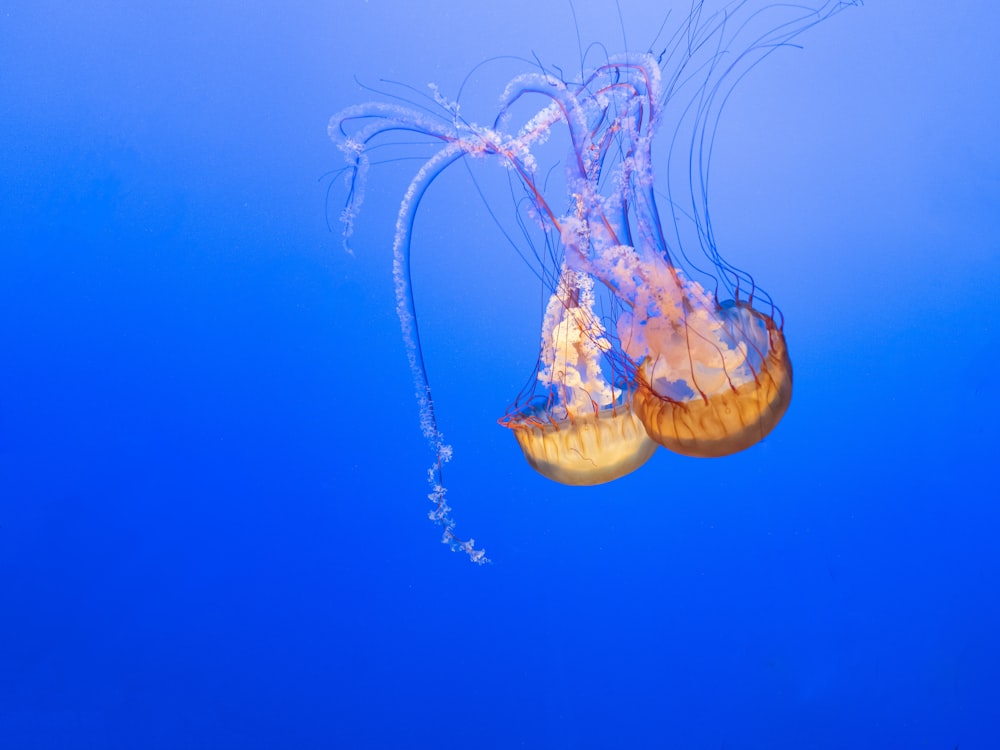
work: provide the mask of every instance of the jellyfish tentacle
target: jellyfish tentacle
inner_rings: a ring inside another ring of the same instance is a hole
[[[410,108],[386,103],[373,102],[350,107],[333,116],[328,125],[328,134],[338,145],[349,165],[349,171],[347,175],[348,196],[340,218],[343,228],[342,236],[346,249],[354,230],[354,223],[364,202],[367,177],[370,166],[369,150],[373,140],[389,132],[398,131],[410,132],[433,137],[445,141],[458,141],[458,134],[455,128]],[[353,133],[349,133],[346,126],[355,122],[366,123]]]
[[[342,215],[345,243],[352,233],[354,221],[361,207],[370,162],[368,152],[374,141],[385,134],[397,131],[416,133],[446,143],[420,169],[411,181],[399,207],[393,243],[393,272],[396,307],[419,412],[421,431],[433,454],[433,461],[426,474],[430,489],[427,497],[434,505],[427,517],[442,527],[442,540],[453,550],[462,550],[475,564],[489,563],[484,550],[476,547],[474,539],[463,539],[456,534],[443,476],[443,466],[451,459],[453,451],[438,426],[431,389],[424,360],[413,294],[410,268],[412,231],[418,206],[428,187],[450,165],[467,155],[489,146],[473,128],[456,117],[450,122],[444,122],[412,109],[390,104],[372,103],[349,108],[332,117],[328,130],[346,156],[350,166],[348,200]],[[361,123],[360,127],[349,133],[350,125]]]
[[[442,541],[454,549],[462,549],[474,563],[481,564],[488,562],[484,550],[475,548],[473,539],[463,540],[454,533],[455,523],[446,500],[446,489],[443,479],[443,467],[452,457],[452,447],[446,443],[437,423],[432,393],[423,357],[410,273],[411,241],[417,206],[430,184],[449,166],[464,156],[466,143],[455,142],[440,150],[423,165],[411,182],[400,205],[393,244],[393,272],[397,309],[409,365],[414,382],[422,432],[434,455],[434,461],[428,471],[428,481],[432,488],[428,497],[436,506],[427,516],[443,528]]]

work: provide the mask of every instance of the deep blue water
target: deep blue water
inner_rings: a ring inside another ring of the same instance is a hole
[[[459,532],[476,536],[494,562],[479,568],[441,545],[425,499],[429,453],[421,435],[394,308],[390,250],[396,207],[416,163],[397,162],[374,174],[350,256],[337,235],[342,183],[322,177],[344,161],[325,133],[329,116],[394,80],[454,95],[476,63],[498,55],[532,56],[570,70],[579,63],[578,42],[646,46],[665,16],[664,3],[575,3],[496,3],[339,0],[325,3],[10,3],[0,9],[0,748],[680,748],[684,749],[1000,748],[1000,565],[997,491],[1000,339],[994,296],[1000,276],[1000,141],[997,137],[1000,5],[983,0],[958,5],[871,2],[830,19],[766,61],[736,89],[716,138],[710,203],[722,254],[752,271],[783,308],[797,385],[790,412],[766,442],[727,460],[690,460],[661,451],[641,470],[608,486],[560,487],[533,473],[497,419],[529,375],[537,350],[538,285],[494,229],[461,168],[441,180],[423,207],[414,276],[441,428],[456,450],[447,477]],[[463,92],[472,116],[491,120],[500,90],[477,71]]]

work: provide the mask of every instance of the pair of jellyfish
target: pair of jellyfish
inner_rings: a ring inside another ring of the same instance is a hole
[[[433,108],[373,102],[349,108],[332,117],[328,132],[347,157],[349,194],[342,218],[347,243],[363,200],[372,148],[394,136],[415,134],[439,145],[414,176],[400,204],[393,244],[393,269],[398,313],[418,401],[422,430],[435,456],[428,472],[433,507],[428,516],[443,527],[443,541],[480,564],[487,561],[484,551],[456,534],[441,470],[453,453],[439,429],[424,361],[410,281],[411,239],[420,202],[437,175],[463,159],[494,159],[504,167],[513,188],[524,195],[514,206],[544,236],[543,273],[550,294],[542,322],[538,362],[533,378],[499,422],[513,431],[528,463],[547,478],[572,486],[611,482],[641,467],[660,446],[686,456],[722,457],[759,443],[783,417],[792,396],[792,372],[780,313],[747,274],[727,264],[717,251],[707,209],[708,166],[718,118],[735,83],[761,60],[811,26],[853,2],[827,2],[814,6],[728,2],[713,12],[698,0],[657,53],[611,55],[576,81],[542,70],[518,75],[503,90],[499,113],[490,127],[470,122],[434,88]],[[559,187],[549,187],[541,146],[557,132],[568,142]],[[667,137],[665,185],[657,189],[652,149],[659,133]],[[518,126],[512,126],[513,112],[535,98],[542,105]],[[662,216],[656,197],[666,198]]]

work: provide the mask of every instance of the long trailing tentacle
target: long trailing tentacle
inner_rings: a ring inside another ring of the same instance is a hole
[[[429,498],[435,505],[428,517],[443,527],[442,541],[455,549],[462,549],[477,565],[488,562],[484,550],[475,548],[475,539],[462,540],[454,532],[455,524],[446,501],[447,490],[442,477],[443,465],[452,458],[452,447],[446,443],[437,423],[432,394],[423,358],[410,274],[410,255],[412,231],[417,207],[428,187],[442,171],[465,155],[462,142],[454,142],[439,151],[423,165],[411,182],[400,206],[393,245],[393,271],[397,309],[409,365],[414,382],[422,432],[434,454],[434,460],[428,471],[428,480],[431,487]]]

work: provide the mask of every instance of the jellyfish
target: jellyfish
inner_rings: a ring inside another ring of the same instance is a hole
[[[614,368],[622,359],[614,355],[614,346],[606,325],[595,309],[595,278],[586,273],[563,264],[555,291],[550,296],[543,321],[536,379],[528,390],[529,396],[516,402],[498,422],[513,431],[528,463],[542,475],[563,484],[583,486],[611,482],[637,469],[651,457],[657,448],[632,407],[633,389],[631,380],[622,376],[616,378],[608,372],[624,373],[623,367]]]
[[[465,159],[499,162],[518,197],[513,203],[520,227],[532,227],[542,237],[530,254],[542,264],[539,274],[549,294],[541,325],[538,362],[528,385],[498,421],[513,432],[529,465],[549,479],[574,486],[612,482],[640,468],[660,446],[687,457],[721,457],[752,447],[771,433],[790,405],[793,374],[780,311],[750,275],[725,262],[718,250],[708,211],[708,182],[715,128],[735,84],[771,52],[788,45],[806,29],[855,2],[830,0],[803,5],[724,2],[714,13],[698,0],[657,51],[609,56],[575,80],[542,67],[514,77],[502,92],[499,111],[491,125],[478,124],[464,117],[459,106],[432,87],[432,106],[375,102],[351,107],[332,117],[328,132],[347,157],[348,196],[342,216],[346,244],[362,204],[372,149],[396,135],[417,136],[436,146],[412,179],[399,208],[393,244],[393,269],[398,313],[415,386],[422,430],[434,456],[429,470],[431,519],[443,527],[443,542],[482,563],[486,553],[456,534],[442,474],[453,453],[439,429],[422,352],[409,272],[414,221],[425,191],[444,170]],[[554,137],[565,141],[565,155],[558,165],[546,162],[542,145]],[[521,122],[513,114],[538,101]],[[548,180],[558,166],[562,180]]]

